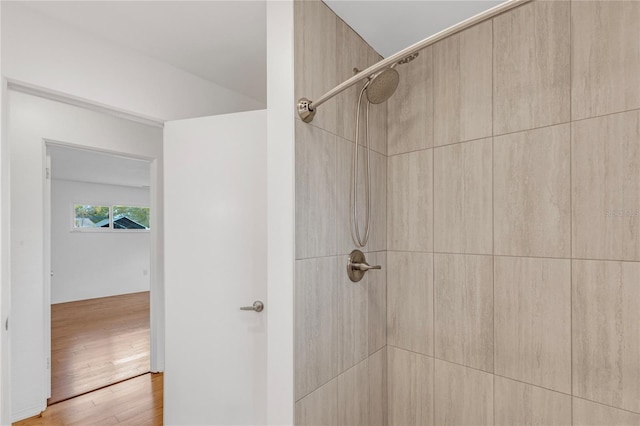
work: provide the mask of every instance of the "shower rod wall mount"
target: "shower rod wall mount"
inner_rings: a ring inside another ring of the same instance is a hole
[[[424,39],[392,55],[365,69],[343,82],[315,100],[310,100],[306,98],[302,98],[298,100],[296,105],[299,117],[306,123],[312,122],[317,109],[320,105],[352,86],[386,68],[406,60],[417,52],[443,39],[494,17],[512,9],[532,1],[533,0],[509,0],[494,7],[450,27]]]
[[[316,110],[310,108],[311,102],[308,98],[301,98],[297,104],[297,109],[299,117],[301,118],[303,122],[308,123],[312,121],[316,114]]]

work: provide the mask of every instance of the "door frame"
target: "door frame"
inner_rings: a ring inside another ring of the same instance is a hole
[[[150,220],[150,372],[164,372],[164,290],[163,243],[158,234],[163,223],[162,216],[163,205],[159,193],[163,187],[162,176],[162,158],[141,156],[134,153],[123,151],[116,151],[43,138],[41,158],[33,161],[41,161],[45,198],[42,219],[45,226],[43,240],[45,245],[44,278],[44,295],[49,299],[44,301],[44,320],[42,324],[45,338],[43,361],[51,357],[50,324],[50,272],[45,271],[50,264],[50,250],[46,249],[50,241],[50,230],[46,218],[50,214],[51,206],[47,204],[47,183],[44,171],[47,163],[46,145],[50,144],[150,161],[150,208],[157,212]],[[9,242],[10,236],[11,186],[9,177],[10,163],[9,165],[8,112],[10,106],[7,95],[8,89],[34,96],[63,103],[147,125],[163,128],[164,122],[130,112],[124,111],[70,95],[2,77],[2,120],[0,148],[1,156],[1,197],[2,211],[1,220],[2,242],[2,261],[1,265],[2,281],[0,286],[2,309],[2,324],[3,344],[1,349],[3,353],[0,362],[0,371],[3,381],[0,396],[0,404],[3,408],[0,424],[6,424],[11,419],[10,409],[5,411],[5,407],[11,407],[11,386],[10,329],[5,330],[5,321],[10,325],[11,301],[10,290],[11,286],[10,269],[12,255]],[[46,408],[46,400],[50,395],[50,380],[51,368],[44,369],[45,391],[43,401]]]
[[[267,311],[267,424],[294,424],[294,341],[295,211],[295,138],[293,105],[294,95],[294,0],[276,2],[266,2],[267,28],[267,137],[268,151],[267,178],[268,194],[268,269],[267,288],[270,307]],[[10,206],[7,125],[7,88],[21,83],[2,76],[0,114],[0,182],[2,209],[0,213],[1,257],[0,321],[3,325],[10,315],[11,302],[10,283]],[[112,107],[45,88],[22,83],[22,87],[35,89],[40,96],[143,123],[163,127],[164,121]],[[0,424],[10,424],[11,390],[10,365],[10,333],[2,327],[0,331]],[[164,371],[164,331],[150,336],[160,350],[151,360],[160,371]],[[152,315],[158,314],[152,321],[164,326],[164,292],[152,301]],[[159,264],[151,265],[162,282],[161,290],[164,291],[164,278],[162,265],[164,248],[156,244]],[[156,175],[163,165],[156,161],[152,164],[152,177],[161,189],[163,182]]]
[[[158,236],[159,226],[158,213],[162,214],[161,207],[157,195],[159,185],[158,180],[158,158],[141,156],[123,152],[119,152],[49,139],[43,137],[42,144],[43,165],[46,171],[43,175],[44,199],[43,219],[44,223],[44,297],[45,356],[49,368],[45,370],[46,398],[51,397],[51,268],[52,264],[51,259],[51,215],[52,211],[51,182],[51,163],[47,148],[53,146],[87,151],[117,156],[125,158],[148,161],[150,165],[150,201],[149,206],[154,213],[150,218],[150,245],[149,249],[150,261],[150,372],[164,371],[164,341],[159,338],[164,335],[164,289],[162,263],[158,257],[160,253],[158,246]]]

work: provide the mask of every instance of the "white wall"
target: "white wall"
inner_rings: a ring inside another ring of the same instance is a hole
[[[154,118],[167,119],[206,115],[230,111],[235,104],[253,110],[264,106],[247,107],[243,100],[177,70],[130,52],[123,52],[112,45],[71,30],[41,16],[30,16],[14,2],[1,2],[1,69],[4,76]],[[269,333],[269,414],[269,424],[293,424],[293,125],[291,105],[293,94],[293,1],[288,1],[267,2],[268,20],[268,96],[269,158],[268,175],[269,197],[269,302],[274,309],[267,310]],[[28,339],[18,338],[12,353],[22,349],[14,375],[18,395],[14,405],[14,420],[22,413],[27,417],[29,406],[43,408],[43,400],[27,393],[30,388],[36,393],[42,392],[42,361],[37,355],[42,349],[42,306],[34,306],[29,311],[18,310],[18,324],[24,321],[22,332],[35,333]],[[7,146],[3,145],[0,153],[2,184],[5,188],[2,209],[2,275],[4,283],[8,282],[10,268],[7,262],[9,249],[9,170]],[[27,243],[29,247],[16,253],[19,258],[27,253],[36,257],[33,267],[41,265],[40,221],[35,210],[30,216],[36,229],[29,231],[28,220],[11,240],[16,245]],[[28,283],[20,292],[17,306],[29,299],[29,292],[33,290],[35,299],[41,295],[41,278],[22,270],[18,283]],[[21,186],[35,192],[26,203],[37,207],[42,193],[37,181],[43,176],[32,165],[26,168],[34,175]],[[145,149],[128,138],[120,145],[100,139],[95,141],[73,138],[79,143],[110,146],[116,150],[141,152]],[[2,404],[10,401],[8,375],[0,370]],[[6,337],[8,333],[3,333],[1,365],[8,365]],[[10,288],[3,286],[3,321],[8,312],[7,303]],[[9,409],[5,404],[0,409],[0,424],[8,424]],[[32,146],[26,154],[38,165],[38,154]],[[32,111],[37,115],[44,113],[46,101]],[[158,260],[162,264],[163,246],[160,234]],[[2,132],[6,131],[7,120],[2,119]],[[162,182],[162,168],[158,172],[158,181]],[[157,68],[164,68],[164,72],[156,73]],[[51,133],[64,134],[61,129]],[[162,201],[161,190],[156,196]]]
[[[80,108],[20,93],[9,90],[8,138],[10,151],[11,233],[11,301],[12,417],[14,421],[37,414],[46,406],[46,367],[44,325],[45,321],[44,290],[44,171],[45,150],[43,138],[80,146],[149,159],[157,159],[155,163],[162,164],[162,130]],[[156,224],[159,248],[163,246],[162,229]],[[162,192],[156,195],[162,204]],[[157,172],[162,182],[161,170]]]
[[[0,284],[0,324],[4,324],[9,314],[10,303],[9,266],[8,256],[9,250],[9,215],[7,209],[9,193],[8,188],[8,176],[9,166],[6,132],[7,126],[7,106],[6,86],[5,82],[1,80],[0,85]],[[0,325],[0,426],[9,425],[11,421],[10,416],[10,369],[9,332]],[[0,6],[0,46],[2,38],[2,12]],[[0,70],[2,66],[2,59],[0,54]]]
[[[295,169],[294,116],[292,112],[294,96],[294,51],[293,0],[267,2],[267,175],[268,211],[267,216],[268,238],[268,279],[267,283],[269,308],[266,312],[268,317],[267,399],[267,425],[294,425],[293,356],[294,245],[295,195],[294,189]]]
[[[73,204],[82,204],[149,206],[149,189],[79,182],[53,179],[52,183],[51,254],[53,276],[51,283],[51,303],[59,303],[145,291],[150,289],[150,232],[122,231],[82,232],[72,229]]]
[[[1,2],[2,14],[2,73],[4,77],[86,99],[122,110],[161,120],[172,120],[265,108],[262,103],[165,63],[120,46],[91,34],[77,30],[26,7],[18,2]]]

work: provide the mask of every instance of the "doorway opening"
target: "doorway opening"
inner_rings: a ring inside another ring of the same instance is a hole
[[[149,161],[53,143],[46,142],[47,169],[45,187],[45,278],[47,273],[50,305],[50,386],[49,405],[151,372],[150,357],[151,228],[150,217],[156,213],[151,210],[151,165]]]

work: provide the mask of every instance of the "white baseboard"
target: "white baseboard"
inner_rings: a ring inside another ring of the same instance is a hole
[[[46,402],[42,403],[35,403],[23,408],[11,413],[12,422],[16,422],[31,417],[38,415],[45,410],[46,406]]]

